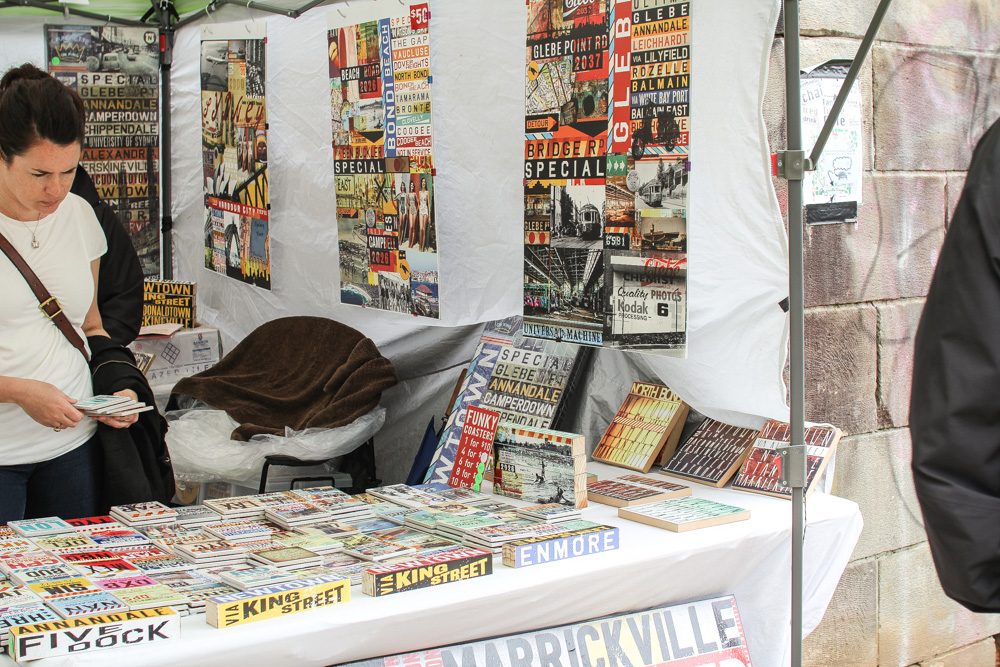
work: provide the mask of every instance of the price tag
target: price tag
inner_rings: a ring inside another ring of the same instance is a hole
[[[412,30],[420,30],[428,28],[430,16],[429,8],[427,3],[416,5],[410,7],[410,21]]]

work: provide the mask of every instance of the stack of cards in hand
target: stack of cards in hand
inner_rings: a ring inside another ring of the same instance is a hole
[[[147,405],[144,403],[125,396],[103,395],[99,395],[77,401],[73,406],[88,417],[121,417],[152,410],[154,406]]]

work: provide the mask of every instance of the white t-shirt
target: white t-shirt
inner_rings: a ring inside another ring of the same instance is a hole
[[[56,211],[38,221],[37,232],[33,222],[23,222],[0,215],[0,231],[19,252],[51,294],[57,298],[69,320],[84,340],[82,324],[93,300],[95,288],[90,262],[102,256],[107,250],[106,238],[90,205],[80,197],[70,193]],[[51,383],[72,398],[83,399],[93,395],[89,366],[82,355],[38,308],[39,303],[22,275],[4,254],[0,251],[0,376],[36,379]],[[85,416],[76,427],[57,432],[34,421],[15,403],[0,403],[0,466],[46,461],[68,452],[87,441],[96,430],[96,423]],[[32,231],[40,244],[38,248],[31,248]]]

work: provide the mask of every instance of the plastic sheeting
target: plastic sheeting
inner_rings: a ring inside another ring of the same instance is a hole
[[[254,435],[249,441],[232,441],[229,436],[239,424],[223,410],[197,409],[174,411],[167,414],[169,425],[167,440],[175,477],[184,482],[209,482],[221,480],[254,487],[259,480],[266,455],[278,454],[291,456],[304,460],[325,460],[350,453],[378,431],[385,422],[385,409],[380,407],[344,426],[332,429],[312,428],[296,431],[287,428],[284,436],[265,434]]]
[[[386,481],[404,478],[430,415],[441,415],[460,369],[470,358],[481,328],[473,324],[521,312],[522,270],[524,63],[526,12],[524,3],[484,0],[431,0],[431,46],[440,256],[441,323],[340,304],[326,31],[327,8],[317,8],[294,20],[227,5],[212,14],[216,21],[266,21],[271,209],[272,292],[266,292],[204,269],[199,80],[199,25],[186,26],[177,33],[172,74],[172,157],[175,279],[198,281],[199,320],[221,329],[226,350],[263,322],[289,315],[322,315],[347,323],[371,337],[400,370],[401,384],[383,395],[388,422],[377,438],[379,473]],[[692,10],[692,99],[689,261],[689,347],[687,360],[599,350],[573,426],[596,443],[633,379],[661,380],[700,412],[738,425],[759,427],[765,418],[788,419],[782,375],[787,339],[786,316],[778,305],[787,295],[788,274],[784,230],[769,174],[770,165],[761,109],[770,47],[779,10],[778,0],[695,0]],[[27,58],[40,62],[43,50],[40,20],[30,26],[6,20],[0,30],[0,65]]]

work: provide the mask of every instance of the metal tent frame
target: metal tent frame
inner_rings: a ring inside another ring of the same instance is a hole
[[[792,489],[792,571],[791,666],[802,667],[803,560],[807,448],[804,444],[804,336],[803,179],[805,172],[814,170],[892,1],[880,1],[819,136],[808,157],[802,147],[800,81],[799,0],[783,0],[786,107],[786,150],[777,152],[777,176],[788,180],[789,298],[790,335],[789,345],[791,446],[780,449],[782,482]],[[170,72],[175,29],[210,15],[225,5],[239,5],[296,19],[309,10],[333,0],[313,0],[291,9],[252,0],[214,0],[201,9],[182,18],[177,14],[173,0],[151,0],[151,7],[140,20],[120,18],[79,9],[71,5],[39,0],[0,0],[0,9],[11,7],[28,7],[128,26],[157,26],[160,34],[161,90],[161,226],[163,255],[162,268],[164,280],[172,277],[170,148]],[[147,22],[155,16],[155,23]]]
[[[881,0],[816,142],[808,158],[802,148],[800,78],[799,0],[783,0],[785,34],[786,136],[787,150],[777,152],[777,175],[788,180],[789,287],[790,327],[789,353],[790,379],[790,446],[780,449],[782,482],[792,489],[793,516],[792,535],[792,580],[791,667],[802,667],[802,649],[803,555],[807,448],[804,444],[804,277],[803,254],[803,175],[814,169],[852,88],[892,0]]]

